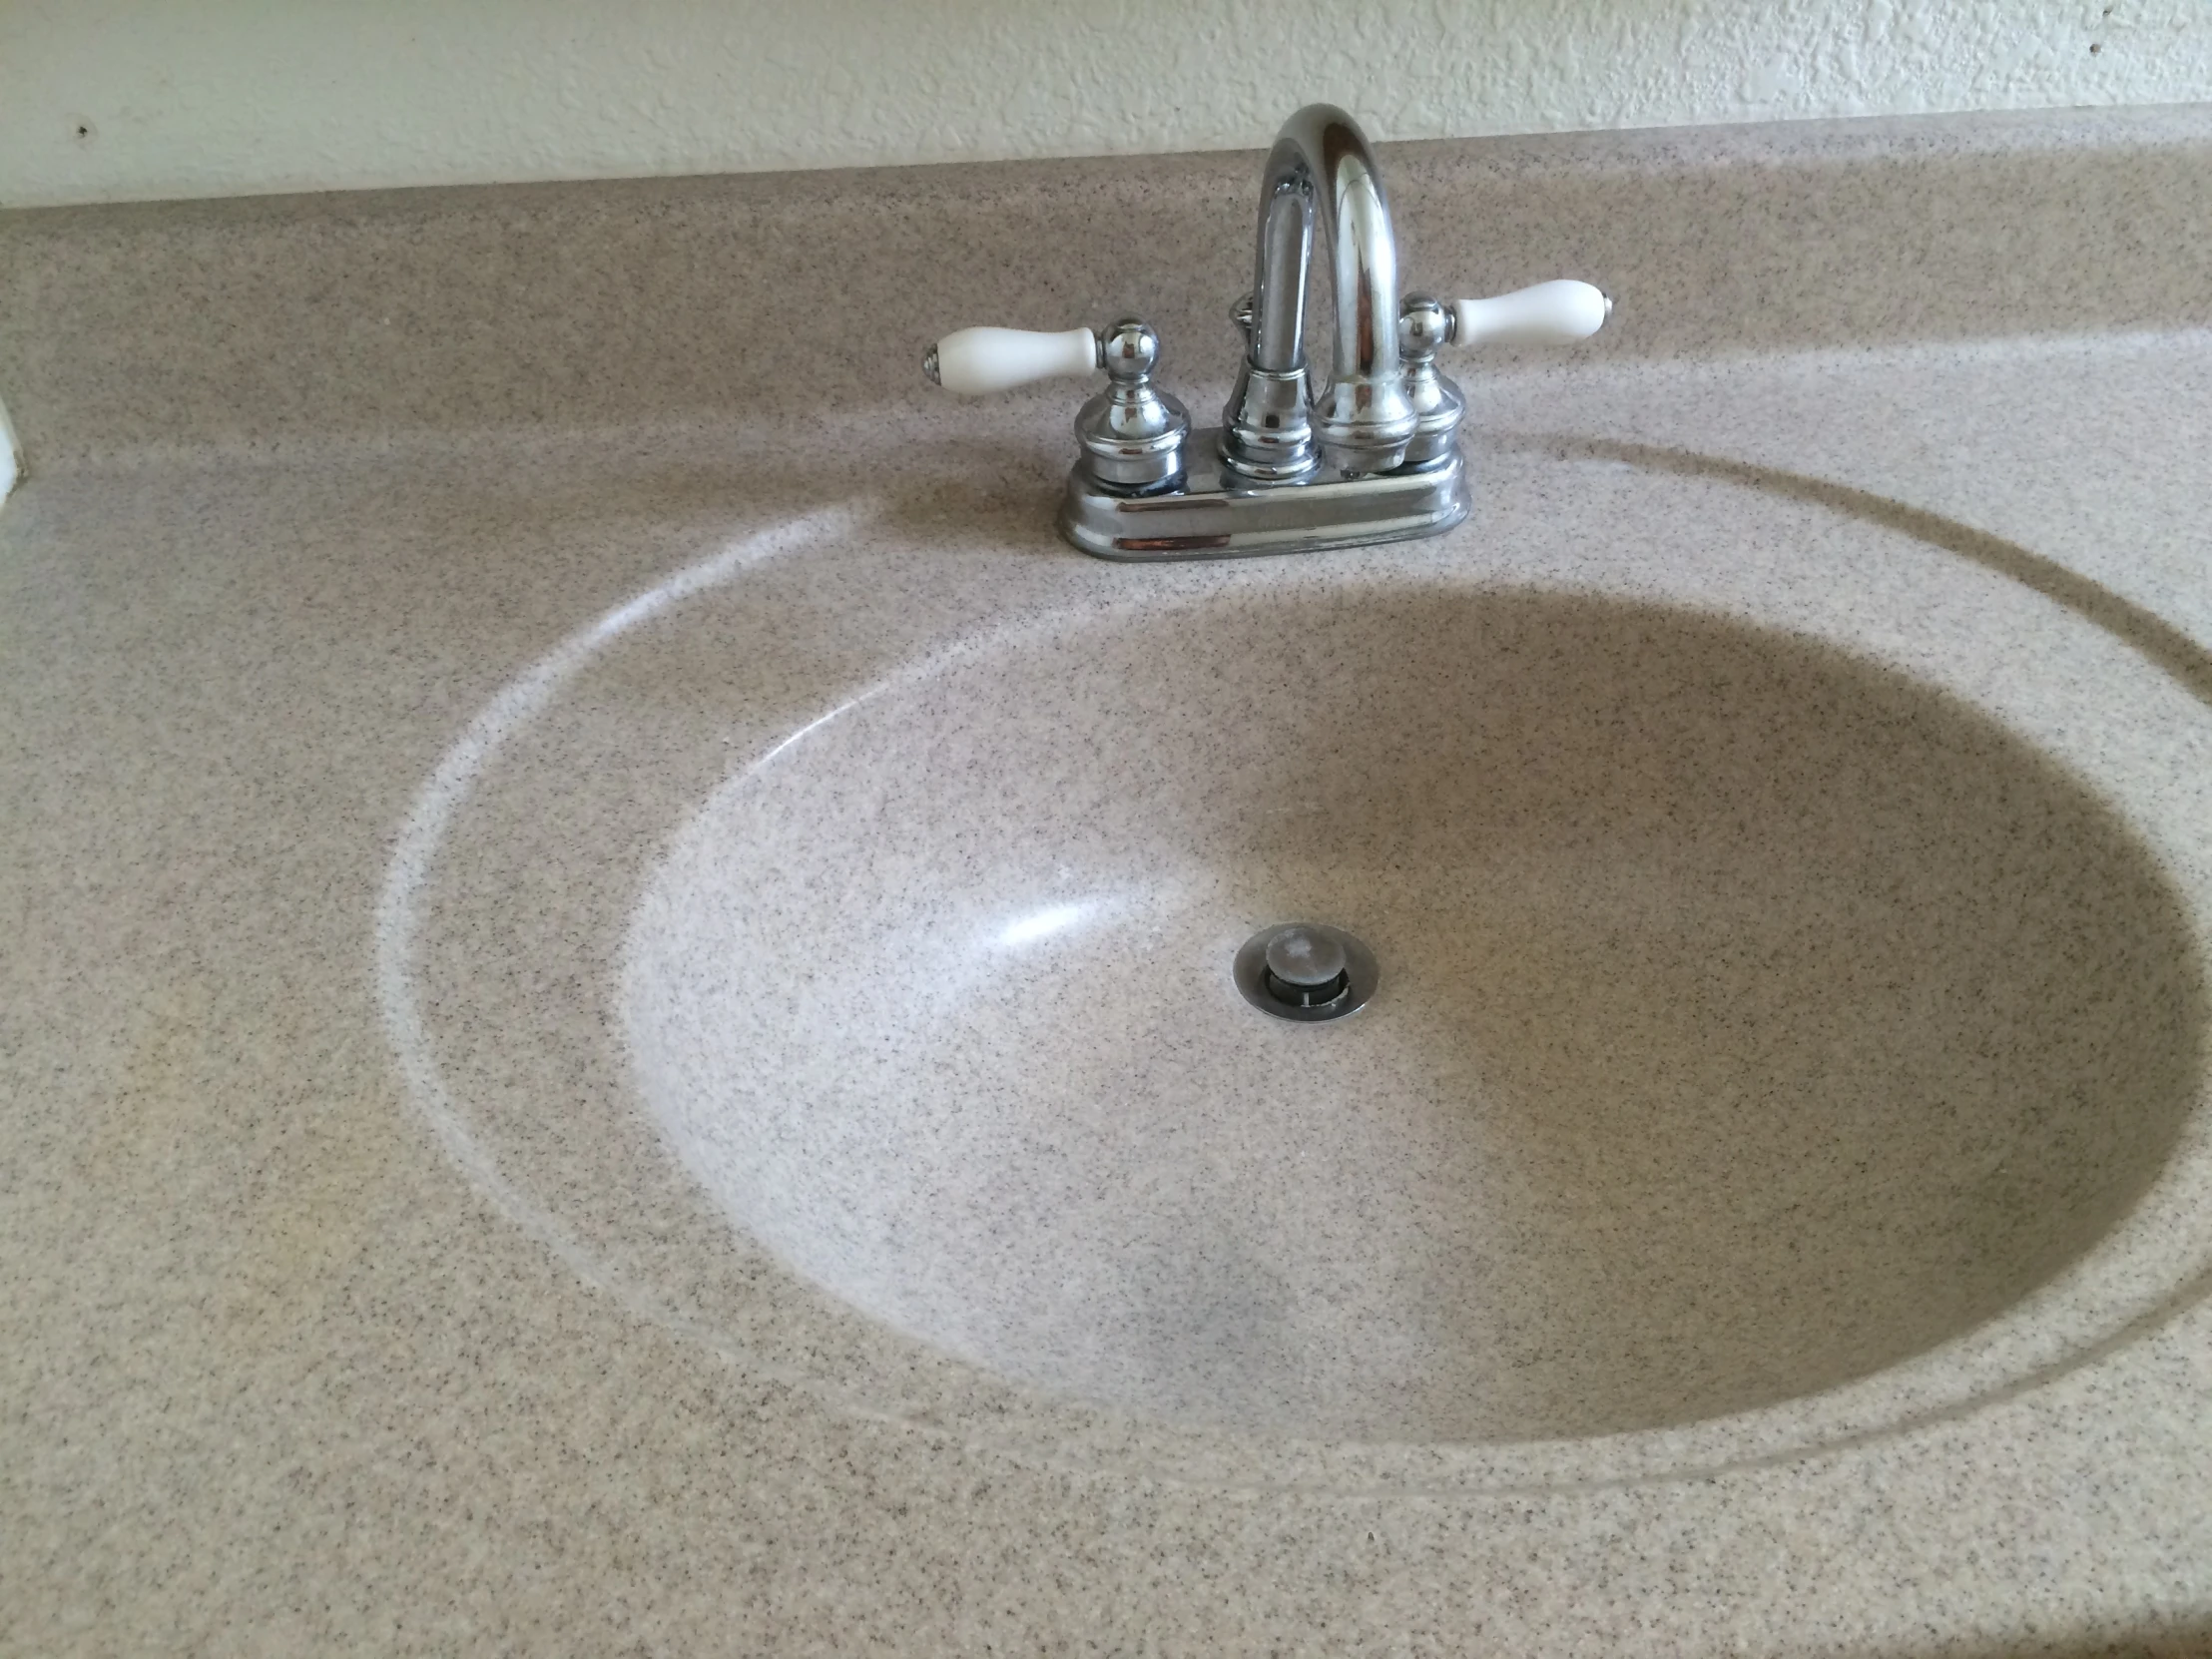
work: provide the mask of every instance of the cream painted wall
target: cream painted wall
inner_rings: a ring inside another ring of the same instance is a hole
[[[1401,138],[1795,117],[2212,99],[2212,0],[0,0],[0,206],[297,190],[1258,146],[1297,103],[1323,97],[1351,106],[1376,137]]]

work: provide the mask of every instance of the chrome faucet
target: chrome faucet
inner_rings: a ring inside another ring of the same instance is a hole
[[[948,335],[925,355],[924,373],[948,391],[981,394],[1059,375],[1107,372],[1108,387],[1085,402],[1075,421],[1079,450],[1058,518],[1060,531],[1080,549],[1110,558],[1156,560],[1313,550],[1440,534],[1469,510],[1458,432],[1465,399],[1433,363],[1445,343],[1559,343],[1587,337],[1605,321],[1612,301],[1588,283],[1554,280],[1488,299],[1445,302],[1418,293],[1399,298],[1396,244],[1378,164],[1361,129],[1342,109],[1318,104],[1298,111],[1282,128],[1265,170],[1253,290],[1232,310],[1247,347],[1220,429],[1192,430],[1183,404],[1153,384],[1160,339],[1140,317],[1050,334],[978,326]],[[1317,225],[1329,255],[1334,320],[1329,380],[1314,386],[1304,343],[1306,298]]]
[[[1229,470],[1246,478],[1275,484],[1310,477],[1323,459],[1344,475],[1386,472],[1402,464],[1416,424],[1399,357],[1396,321],[1399,310],[1396,249],[1385,194],[1371,148],[1353,119],[1331,105],[1302,108],[1284,125],[1269,157],[1264,177],[1254,283],[1249,302],[1246,357],[1226,411],[1221,450]],[[1312,388],[1302,336],[1317,218],[1329,255],[1334,306],[1332,375],[1323,388]]]

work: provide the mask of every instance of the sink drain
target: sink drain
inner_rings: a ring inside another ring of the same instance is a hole
[[[1372,998],[1379,982],[1379,968],[1372,952],[1348,932],[1319,923],[1292,923],[1268,927],[1253,935],[1237,952],[1233,970],[1238,987],[1249,1003],[1277,1017],[1307,1022],[1337,1019],[1358,1010]]]

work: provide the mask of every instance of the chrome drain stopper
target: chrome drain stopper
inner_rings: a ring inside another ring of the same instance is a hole
[[[1346,952],[1339,940],[1305,927],[1290,926],[1270,936],[1263,952],[1263,986],[1276,1000],[1306,1009],[1333,1002],[1350,988]]]
[[[1298,1022],[1338,1019],[1361,1008],[1373,995],[1380,977],[1374,954],[1349,933],[1319,923],[1293,923],[1264,928],[1241,947],[1234,962],[1234,976],[1247,1001],[1271,1014]]]

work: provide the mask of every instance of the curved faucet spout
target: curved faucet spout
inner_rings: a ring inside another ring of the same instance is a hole
[[[1300,110],[1285,123],[1267,162],[1259,226],[1250,347],[1228,414],[1224,456],[1235,469],[1263,479],[1294,479],[1313,471],[1319,457],[1346,474],[1386,471],[1401,463],[1418,419],[1405,387],[1397,335],[1399,300],[1396,252],[1386,197],[1373,152],[1356,122],[1340,108],[1319,104]],[[1329,259],[1335,317],[1330,378],[1316,390],[1310,388],[1303,336],[1306,291],[1317,222]]]

